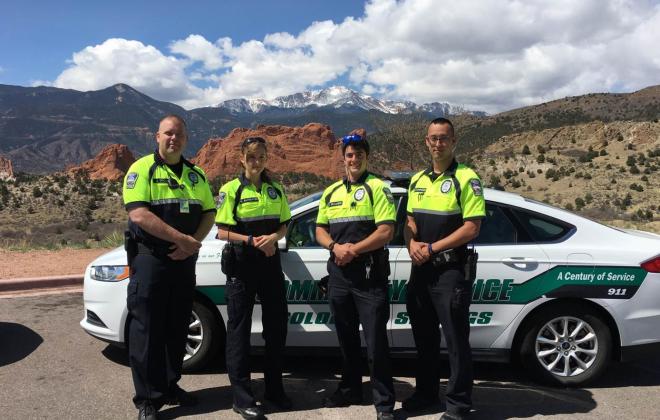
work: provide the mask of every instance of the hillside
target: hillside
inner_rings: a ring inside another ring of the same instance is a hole
[[[660,117],[660,86],[653,86],[631,93],[597,93],[565,98],[537,105],[512,110],[481,119],[471,116],[463,116],[460,120],[462,127],[460,134],[465,150],[472,150],[487,146],[501,137],[509,134],[543,130],[549,128],[556,128],[594,121],[610,122],[615,121],[657,121]]]
[[[464,156],[464,160],[469,161],[475,166],[487,185],[500,188],[571,210],[600,221],[621,225],[639,226],[652,231],[660,232],[660,222],[656,220],[660,214],[660,122],[646,122],[620,121],[616,122],[594,122],[538,131],[531,131],[505,136],[479,152]]]

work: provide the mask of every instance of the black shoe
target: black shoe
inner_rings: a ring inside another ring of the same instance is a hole
[[[279,395],[271,395],[265,394],[264,397],[267,403],[274,406],[280,410],[285,410],[283,411],[290,410],[293,406],[292,400],[285,394],[283,393]]]
[[[464,413],[451,412],[447,411],[440,417],[440,420],[464,420],[468,419],[469,415],[469,411]]]
[[[138,419],[139,420],[158,420],[157,410],[150,404],[148,403],[143,405],[139,408]]]
[[[394,420],[394,416],[392,412],[377,412],[377,420]]]
[[[248,419],[261,420],[266,418],[263,413],[260,407],[256,406],[244,408],[240,408],[234,405],[232,406],[233,411],[241,415],[244,419]]]
[[[412,396],[406,399],[402,403],[402,408],[408,412],[414,412],[423,410],[428,408],[438,403],[440,398],[436,397],[432,397],[422,394],[418,392],[414,392]]]
[[[362,403],[362,395],[346,395],[340,391],[336,391],[335,393],[328,397],[324,399],[323,403],[326,408],[347,407],[351,405],[358,404]]]
[[[169,405],[192,406],[196,405],[198,403],[198,399],[192,394],[184,390],[180,387],[177,384],[174,389],[170,393],[167,404]]]

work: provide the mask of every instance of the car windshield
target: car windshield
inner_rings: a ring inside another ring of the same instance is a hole
[[[315,201],[319,200],[322,195],[322,191],[320,191],[315,193],[297,200],[291,203],[290,204],[290,210],[292,211],[307,204],[311,203]]]

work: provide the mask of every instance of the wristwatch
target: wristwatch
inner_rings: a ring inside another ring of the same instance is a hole
[[[429,255],[433,255],[434,253],[432,248],[432,244],[430,243],[428,243],[428,247]]]
[[[336,243],[337,242],[333,241],[328,245],[328,249],[331,251],[332,251]]]
[[[247,245],[249,246],[253,246],[254,240],[253,236],[251,235],[249,235],[247,241]]]

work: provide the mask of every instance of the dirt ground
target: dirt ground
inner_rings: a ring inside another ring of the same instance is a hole
[[[64,249],[53,251],[46,251],[42,250],[23,252],[0,250],[0,279],[53,276],[72,274],[83,274],[86,266],[94,259],[110,250],[105,248],[95,248],[93,249]]]

